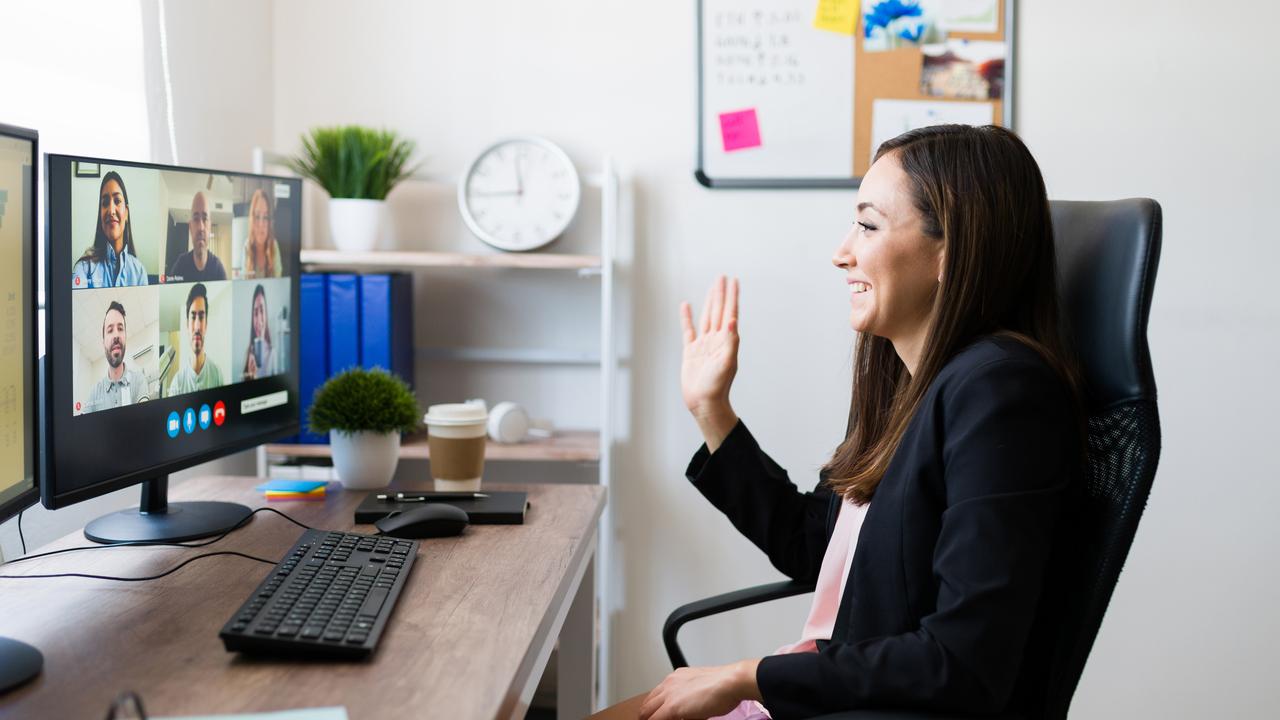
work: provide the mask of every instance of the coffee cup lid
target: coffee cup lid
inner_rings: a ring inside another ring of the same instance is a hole
[[[465,403],[431,405],[423,419],[428,425],[447,426],[483,424],[487,421],[487,412],[485,408],[477,404]]]

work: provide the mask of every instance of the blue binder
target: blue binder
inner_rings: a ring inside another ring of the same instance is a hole
[[[352,274],[329,274],[328,279],[328,367],[330,376],[347,369],[360,366],[360,319],[359,276]]]
[[[360,330],[360,365],[366,368],[380,367],[398,376],[412,387],[413,383],[413,310],[412,276],[404,273],[360,275],[360,299],[361,307]]]
[[[304,443],[327,443],[327,437],[309,432],[307,428],[307,416],[315,391],[328,378],[328,301],[327,276],[323,274],[301,274],[300,279],[300,314],[299,319],[301,336],[299,340],[299,386],[302,429],[296,441]]]

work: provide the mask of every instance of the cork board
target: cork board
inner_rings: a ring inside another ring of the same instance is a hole
[[[1014,0],[991,0],[996,6],[995,32],[974,32],[951,28],[928,44],[930,67],[926,73],[926,53],[920,44],[881,50],[868,49],[861,5],[852,35],[814,28],[819,0],[698,0],[698,141],[695,179],[708,188],[855,188],[871,164],[873,145],[910,128],[942,122],[1012,125]],[[971,52],[988,53],[983,69],[1002,63],[1003,75],[978,89],[963,84],[978,66],[975,62],[950,63]],[[936,6],[954,0],[923,0]]]

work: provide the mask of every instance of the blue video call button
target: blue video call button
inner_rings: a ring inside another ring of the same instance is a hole
[[[181,428],[180,423],[181,423],[179,415],[175,410],[168,415],[166,426],[167,432],[170,438],[177,438]]]
[[[208,429],[212,419],[212,412],[211,407],[207,404],[203,404],[199,410],[199,425],[201,429]]]
[[[183,427],[186,433],[190,434],[194,432],[196,425],[196,415],[195,410],[191,408],[187,408],[184,412],[183,419]]]

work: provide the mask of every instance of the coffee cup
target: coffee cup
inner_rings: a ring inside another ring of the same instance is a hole
[[[427,426],[431,473],[436,491],[479,491],[482,478],[487,429],[487,411],[482,405],[468,403],[431,405],[423,420]]]

